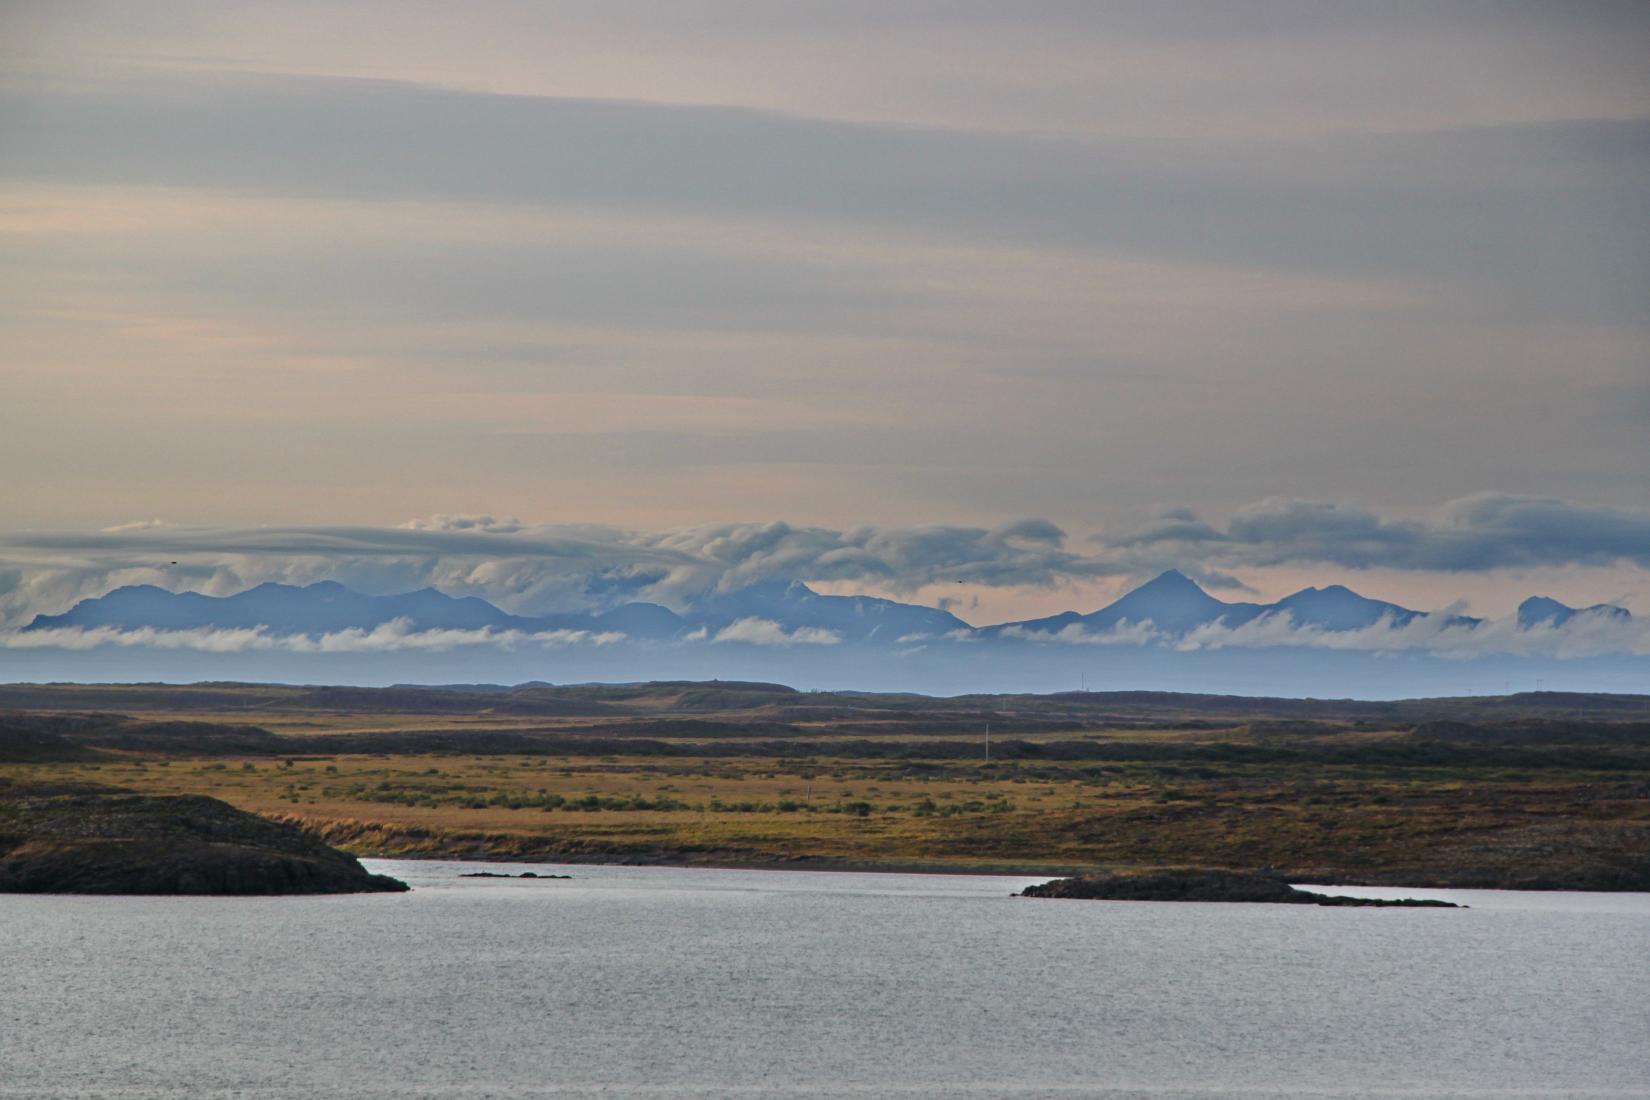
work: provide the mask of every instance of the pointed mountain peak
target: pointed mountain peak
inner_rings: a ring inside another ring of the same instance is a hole
[[[1192,591],[1203,592],[1201,586],[1179,570],[1171,568],[1161,573],[1151,580],[1133,590],[1131,594],[1141,592],[1161,592]]]
[[[1210,595],[1181,571],[1170,569],[1129,592],[1111,604],[1082,618],[1090,630],[1107,630],[1125,620],[1134,623],[1150,621],[1160,630],[1181,632],[1215,619],[1229,610],[1230,606]]]

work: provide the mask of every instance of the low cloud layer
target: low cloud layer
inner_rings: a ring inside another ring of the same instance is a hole
[[[1614,655],[1650,656],[1650,620],[1583,612],[1560,624],[1547,623],[1521,628],[1513,616],[1469,625],[1447,610],[1399,624],[1387,619],[1361,629],[1337,631],[1297,623],[1289,615],[1269,614],[1237,626],[1210,623],[1182,635],[1168,634],[1149,622],[1123,622],[1108,631],[1088,631],[1077,623],[1049,633],[1010,627],[1001,633],[1007,644],[1074,652],[1079,648],[1131,649],[1150,648],[1178,652],[1290,648],[1391,655],[1409,654],[1458,659],[1510,656],[1567,660]],[[370,629],[349,629],[317,635],[273,634],[266,628],[165,630],[161,629],[69,628],[0,632],[0,649],[85,651],[110,648],[228,654],[272,653],[350,655],[404,652],[447,653],[462,650],[512,651],[620,647],[631,643],[624,633],[575,630],[528,632],[508,630],[412,629],[404,619]],[[769,648],[842,646],[845,638],[834,630],[804,626],[790,628],[773,620],[747,616],[715,632],[701,628],[671,646],[742,645]],[[958,630],[943,636],[906,636],[899,639],[901,657],[949,646],[982,644],[986,636]]]
[[[1171,640],[1169,636],[1155,627],[1151,622],[1132,622],[1124,620],[1108,631],[1091,631],[1076,623],[1070,624],[1056,631],[1037,631],[1018,626],[1010,626],[1002,631],[1002,637],[1033,644],[1065,646],[1112,646],[1162,644]]]
[[[1461,659],[1503,655],[1571,659],[1609,655],[1650,656],[1650,618],[1626,620],[1614,615],[1584,612],[1560,624],[1547,623],[1521,628],[1514,616],[1468,624],[1448,609],[1399,624],[1387,618],[1360,629],[1336,631],[1298,622],[1286,614],[1268,614],[1233,627],[1222,623],[1202,625],[1183,635],[1169,635],[1148,622],[1123,622],[1111,630],[1090,632],[1075,623],[1057,632],[1040,633],[1012,627],[1003,634],[1031,644],[1051,646],[1157,646],[1186,652],[1234,649],[1301,648],[1384,654],[1410,653]]]
[[[446,629],[414,630],[407,621],[398,619],[369,630],[354,628],[317,635],[271,633],[266,627],[184,629],[51,628],[34,631],[0,633],[0,649],[63,649],[80,651],[107,647],[182,650],[210,653],[280,652],[314,654],[356,654],[406,651],[445,652],[468,648],[494,648],[504,650],[577,646],[607,646],[623,641],[626,636],[618,632],[563,630],[538,632]]]
[[[840,644],[843,639],[841,633],[828,629],[803,626],[788,631],[780,622],[754,617],[746,617],[738,620],[717,632],[712,640],[717,643],[731,642],[762,646],[829,645]]]
[[[431,586],[453,595],[476,595],[521,614],[598,610],[642,600],[680,608],[705,593],[777,579],[866,584],[904,593],[937,584],[1051,587],[1068,581],[1126,574],[1131,566],[1068,548],[1066,533],[1048,521],[1028,520],[988,528],[942,525],[897,528],[865,526],[845,531],[775,522],[708,525],[655,533],[581,525],[529,525],[508,518],[439,516],[397,528],[345,527],[198,529],[132,524],[93,533],[16,536],[0,543],[0,622],[13,626],[124,584],[144,583],[223,596],[266,581],[302,584],[331,578],[366,592],[396,592]]]
[[[1343,571],[1370,569],[1456,574],[1534,567],[1628,567],[1650,570],[1650,512],[1541,498],[1484,493],[1447,502],[1421,517],[1387,517],[1359,505],[1272,498],[1239,510],[1223,523],[1210,522],[1185,509],[1165,509],[1147,526],[1076,540],[1048,520],[1029,519],[988,528],[957,525],[865,526],[844,530],[783,523],[728,523],[649,532],[602,526],[532,524],[486,516],[438,516],[399,527],[180,528],[147,522],[87,533],[19,534],[0,540],[0,629],[17,629],[38,614],[62,613],[77,601],[132,583],[225,596],[269,580],[300,585],[331,578],[366,593],[394,593],[430,586],[452,595],[475,595],[521,615],[603,610],[637,600],[683,609],[707,594],[783,579],[909,596],[940,587],[1051,589],[1113,577],[1143,579],[1165,568],[1180,568],[1211,588],[1241,587],[1243,571],[1287,565]]]
[[[1650,512],[1575,503],[1557,499],[1486,493],[1449,501],[1419,519],[1389,519],[1356,505],[1270,498],[1239,510],[1224,527],[1213,525],[1182,509],[1165,513],[1158,524],[1104,542],[1112,550],[1188,555],[1229,566],[1266,566],[1293,563],[1324,563],[1347,567],[1445,571],[1472,571],[1535,566],[1628,564],[1650,569]]]

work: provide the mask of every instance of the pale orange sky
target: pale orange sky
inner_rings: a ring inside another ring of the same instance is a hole
[[[1061,6],[706,3],[66,3],[9,3],[0,26],[0,536],[87,531],[150,518],[194,527],[395,526],[425,514],[518,516],[530,524],[600,523],[646,532],[772,519],[836,529],[1053,521],[1079,556],[1184,507],[1218,527],[1265,498],[1331,502],[1390,522],[1484,494],[1560,502],[1600,521],[1598,543],[1509,526],[1506,545],[1549,539],[1527,553],[1491,553],[1495,527],[1474,528],[1471,554],[1297,550],[1225,552],[1211,542],[1131,552],[1131,568],[1209,563],[1270,597],[1337,580],[1400,603],[1502,612],[1531,591],[1644,607],[1647,550],[1635,557],[1631,524],[1650,513],[1650,230],[1641,201],[1650,131],[1650,13],[1634,6],[1285,6],[1258,22],[1226,4]],[[974,622],[1101,605],[1126,582],[1121,576],[920,588]]]

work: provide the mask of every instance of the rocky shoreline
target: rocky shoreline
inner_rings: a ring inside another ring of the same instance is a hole
[[[1084,875],[1027,887],[1018,897],[1102,900],[1308,904],[1321,906],[1352,907],[1466,908],[1447,901],[1412,899],[1376,899],[1326,895],[1297,889],[1281,878],[1271,874],[1220,870],[1185,869],[1128,874]]]
[[[1102,873],[1091,865],[1009,858],[976,859],[868,858],[801,852],[779,852],[717,844],[664,846],[651,841],[594,840],[500,832],[442,829],[378,820],[313,818],[300,814],[280,818],[298,823],[330,843],[366,858],[449,861],[480,860],[504,863],[539,863],[922,874],[1033,876],[1082,876]],[[1375,872],[1367,867],[1305,862],[1275,865],[1266,872],[1290,882],[1336,882],[1347,886],[1609,892],[1650,892],[1650,866],[1626,868],[1586,866],[1568,872],[1509,869],[1489,864],[1467,863],[1447,871],[1411,867]],[[1165,870],[1165,863],[1128,864],[1114,859],[1104,866],[1128,874]]]
[[[29,893],[256,896],[406,891],[408,887],[398,880],[366,871],[354,856],[338,850],[293,825],[264,819],[206,796],[145,796],[114,788],[83,785],[24,786],[0,782],[0,892]]]

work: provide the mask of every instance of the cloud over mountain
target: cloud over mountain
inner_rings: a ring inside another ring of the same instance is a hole
[[[1358,505],[1270,498],[1238,510],[1224,525],[1205,521],[1187,509],[1165,508],[1151,524],[1074,543],[1062,528],[1044,519],[1029,519],[988,527],[958,525],[862,526],[844,530],[779,522],[724,523],[648,532],[599,525],[533,524],[487,516],[439,516],[398,527],[342,526],[243,528],[186,528],[146,523],[90,532],[16,534],[0,540],[0,629],[125,585],[146,584],[227,596],[268,580],[299,585],[333,579],[362,592],[405,592],[428,587],[456,596],[479,596],[517,615],[602,611],[640,601],[679,609],[712,593],[738,591],[772,581],[863,585],[902,595],[939,585],[1043,589],[1108,577],[1142,578],[1176,567],[1210,587],[1233,587],[1235,571],[1289,564],[1436,572],[1471,572],[1537,566],[1627,566],[1650,570],[1650,512],[1508,494],[1481,494],[1446,502],[1420,518],[1388,517]],[[952,626],[935,623],[899,629],[942,633]]]
[[[623,633],[567,629],[540,631],[481,629],[417,629],[402,618],[370,628],[347,628],[316,635],[277,633],[264,626],[233,628],[202,627],[185,629],[98,627],[54,627],[36,631],[0,633],[0,649],[59,649],[83,651],[107,646],[231,654],[236,653],[279,652],[306,654],[354,654],[414,651],[441,653],[467,648],[513,649],[611,645],[624,640]]]
[[[711,640],[717,643],[731,642],[762,646],[827,645],[840,644],[843,639],[839,633],[823,628],[800,626],[790,629],[773,620],[751,617],[737,620],[716,632]]]
[[[1650,512],[1575,503],[1557,499],[1482,492],[1447,502],[1418,519],[1389,519],[1356,505],[1272,497],[1238,510],[1223,529],[1180,509],[1152,525],[1102,542],[1107,549],[1139,553],[1182,554],[1228,567],[1277,565],[1287,563],[1323,563],[1355,568],[1462,571],[1545,565],[1607,565],[1623,562],[1650,569]]]
[[[1466,616],[1456,606],[1429,613],[1361,595],[1343,586],[1309,587],[1270,604],[1220,601],[1179,571],[1169,570],[1096,611],[975,628],[936,608],[871,597],[821,595],[798,581],[765,581],[742,588],[704,592],[677,613],[656,604],[630,603],[599,614],[562,614],[535,618],[511,615],[476,597],[456,598],[429,588],[388,596],[366,596],[331,580],[301,587],[268,583],[225,597],[130,585],[79,603],[63,614],[38,616],[20,631],[0,632],[0,648],[82,652],[109,647],[165,652],[330,654],[449,653],[454,650],[639,646],[613,665],[622,678],[638,676],[666,649],[739,646],[761,649],[840,647],[870,659],[963,649],[1021,659],[1038,648],[1073,655],[1076,647],[1117,647],[1175,653],[1295,649],[1468,658],[1496,655],[1554,658],[1650,655],[1650,621],[1611,604],[1574,609],[1548,597],[1531,597],[1512,615],[1492,621]]]
[[[1301,623],[1284,614],[1267,615],[1238,625],[1205,624],[1170,642],[1182,651],[1282,647],[1364,652],[1374,654],[1413,653],[1459,659],[1501,655],[1570,659],[1611,654],[1650,655],[1650,620],[1625,617],[1605,612],[1582,612],[1564,623],[1522,627],[1514,616],[1484,621],[1463,619],[1447,610],[1400,623],[1388,617],[1354,630],[1335,631],[1316,624]]]
[[[896,527],[864,526],[845,531],[777,522],[716,524],[653,533],[584,525],[530,525],[487,517],[442,516],[401,527],[316,527],[213,529],[145,526],[89,533],[15,536],[0,543],[0,565],[12,566],[0,579],[0,623],[63,609],[72,602],[128,583],[158,583],[224,595],[263,581],[303,584],[332,579],[366,591],[399,591],[429,586],[454,595],[480,595],[520,614],[597,610],[639,600],[679,606],[708,592],[737,590],[768,580],[871,582],[898,592],[940,583],[1051,586],[1073,579],[1126,574],[1132,567],[1068,549],[1064,531],[1044,520],[1026,520],[990,528],[947,525]]]

